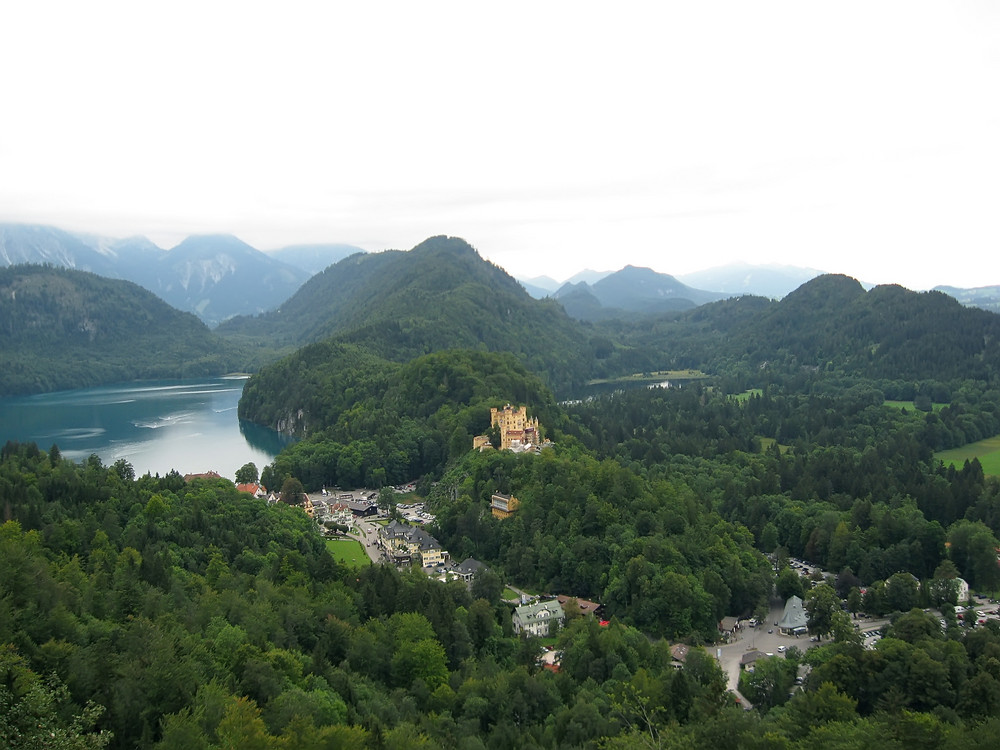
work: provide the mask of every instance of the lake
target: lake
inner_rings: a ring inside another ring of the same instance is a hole
[[[0,441],[34,442],[45,451],[56,443],[64,457],[79,462],[96,453],[107,466],[124,457],[134,468],[137,476],[147,473],[164,475],[174,468],[182,474],[214,471],[232,480],[237,469],[251,461],[261,470],[291,440],[273,431],[237,419],[237,407],[246,376],[148,381],[0,399]]]

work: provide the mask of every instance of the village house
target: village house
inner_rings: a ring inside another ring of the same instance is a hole
[[[458,565],[450,569],[449,571],[469,584],[479,573],[488,569],[486,565],[476,559],[469,557]]]
[[[801,635],[807,632],[808,618],[803,605],[803,601],[800,597],[792,595],[786,602],[782,617],[778,623],[779,632],[788,635]]]
[[[500,520],[508,518],[518,510],[520,504],[519,500],[515,497],[498,493],[494,493],[491,498],[491,510],[494,517]]]
[[[421,528],[394,520],[379,530],[380,544],[389,554],[396,564],[407,564],[411,562],[415,555],[419,555],[423,567],[435,567],[443,564],[448,558],[448,554],[436,539]]]
[[[328,520],[343,526],[350,527],[354,521],[354,515],[349,505],[343,502],[339,502],[328,503],[327,507],[328,511]]]
[[[576,611],[584,615],[593,615],[600,608],[600,604],[583,599],[572,597],[565,595],[558,595],[557,600],[561,606],[565,609],[568,603],[575,602]]]
[[[546,637],[552,635],[565,620],[565,614],[558,600],[550,600],[526,604],[516,607],[512,616],[512,622],[514,633],[518,635],[523,634],[535,637]]]
[[[255,498],[262,499],[267,497],[267,491],[260,483],[241,483],[236,485],[236,489],[241,492],[247,493],[253,495]]]
[[[349,508],[354,518],[370,518],[378,515],[378,508],[375,503],[367,500],[360,501],[352,499],[340,501]]]
[[[315,508],[311,500],[307,494],[303,494],[302,497],[301,502],[297,503],[292,503],[293,507],[297,507],[304,511],[309,518],[314,518],[315,514]]]
[[[759,650],[749,650],[742,655],[740,661],[740,668],[750,672],[754,671],[754,666],[757,660],[765,658],[767,654]]]

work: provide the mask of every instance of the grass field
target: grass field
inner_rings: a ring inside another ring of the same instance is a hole
[[[883,405],[899,409],[906,409],[909,411],[914,411],[915,409],[914,403],[911,401],[885,400]],[[938,412],[949,404],[943,403],[938,403],[934,402],[932,405],[933,412]]]
[[[370,565],[371,561],[361,543],[355,540],[351,539],[344,540],[340,539],[327,539],[326,544],[328,549],[335,558],[340,562],[350,567],[360,568]]]
[[[761,451],[765,452],[770,449],[772,445],[777,441],[773,438],[765,437],[761,436],[757,436],[761,444]],[[779,450],[782,455],[789,450],[791,446],[779,444]]]
[[[993,437],[957,448],[936,453],[935,457],[941,460],[945,465],[954,464],[957,468],[961,468],[966,460],[970,460],[974,457],[978,458],[985,475],[1000,476],[1000,434]]]
[[[686,369],[688,370],[664,371],[645,373],[637,373],[624,377],[609,379],[597,379],[589,381],[586,385],[643,383],[645,382],[656,383],[666,380],[680,381],[685,380],[697,380],[707,378],[706,374],[698,370]]]
[[[762,389],[756,388],[745,391],[745,392],[737,394],[731,396],[739,403],[743,403],[747,401],[753,394],[758,396],[762,395]]]

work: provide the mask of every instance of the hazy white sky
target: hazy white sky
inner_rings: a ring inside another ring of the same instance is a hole
[[[0,221],[40,223],[116,236],[144,234],[166,248],[195,233],[233,233],[261,250],[303,242],[347,242],[370,250],[407,249],[432,234],[460,235],[514,275],[566,278],[582,268],[617,269],[629,263],[676,275],[737,260],[805,266],[911,287],[1000,285],[1000,2],[745,2],[315,2],[32,2],[5,3],[0,11]]]

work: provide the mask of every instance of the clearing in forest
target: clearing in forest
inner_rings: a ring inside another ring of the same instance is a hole
[[[360,542],[352,539],[342,540],[326,540],[327,548],[337,561],[342,563],[350,567],[359,568],[371,565],[371,561],[365,549]]]
[[[934,455],[946,465],[953,464],[958,468],[962,468],[966,460],[978,458],[985,475],[1000,476],[1000,435],[992,437],[957,448],[938,452]]]

